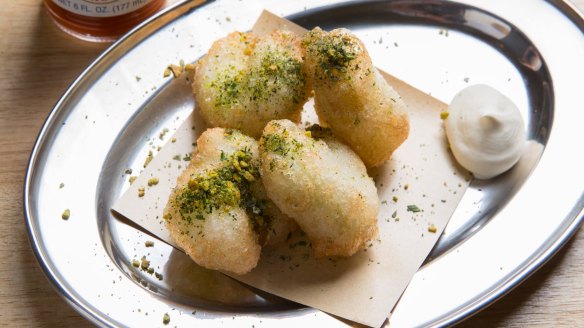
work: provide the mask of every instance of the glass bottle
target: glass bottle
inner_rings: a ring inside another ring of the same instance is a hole
[[[165,0],[44,0],[44,5],[54,21],[62,30],[74,36],[84,40],[98,42],[112,42],[142,21],[155,13],[165,4]]]

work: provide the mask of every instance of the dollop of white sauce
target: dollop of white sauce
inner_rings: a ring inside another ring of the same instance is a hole
[[[526,142],[525,124],[517,106],[508,98],[498,91],[487,85],[474,85],[461,90],[452,100],[448,109],[448,116],[445,120],[445,130],[452,151],[458,163],[471,172],[477,179],[490,179],[510,169],[519,160]]]

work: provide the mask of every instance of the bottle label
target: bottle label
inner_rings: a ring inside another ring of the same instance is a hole
[[[52,0],[52,2],[62,8],[75,14],[78,14],[83,16],[98,17],[108,17],[117,16],[129,13],[139,9],[151,2],[153,0]]]

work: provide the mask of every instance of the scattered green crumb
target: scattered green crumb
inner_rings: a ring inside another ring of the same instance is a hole
[[[179,155],[175,155],[174,157],[173,155],[173,160],[181,161],[179,160],[181,160],[181,156]]]
[[[393,202],[397,202],[398,201],[398,197],[397,196],[393,196],[392,198]]]
[[[264,134],[261,139],[261,143],[264,148],[269,152],[274,153],[281,156],[285,156],[296,153],[300,149],[303,147],[302,143],[292,138],[288,139],[278,134],[271,133],[269,134]]]
[[[409,188],[409,184],[405,184],[404,186],[404,190],[408,190]]]
[[[163,316],[163,324],[165,325],[169,324],[170,320],[170,317],[168,313],[165,313]]]
[[[259,63],[247,71],[240,70],[233,66],[218,72],[209,85],[216,95],[214,100],[217,107],[230,108],[234,106],[246,106],[248,98],[256,102],[268,101],[274,97],[286,99],[296,104],[305,97],[306,90],[305,86],[306,80],[301,61],[293,56],[291,52],[277,45],[257,54]],[[244,54],[251,55],[254,47],[250,47]],[[246,42],[247,34],[241,34],[242,41]]]
[[[132,174],[133,170],[130,168],[127,169],[123,172],[126,174]]]
[[[396,218],[397,214],[397,211],[395,211],[393,212],[391,217],[394,218]]]
[[[169,129],[168,128],[164,128],[159,134],[159,139],[162,140],[163,140],[165,136],[169,131]]]
[[[138,195],[139,197],[143,197],[145,194],[145,188],[144,186],[140,186],[138,189]]]
[[[151,261],[147,260],[144,256],[141,260],[140,266],[142,270],[148,270],[148,269],[150,266],[150,262]]]
[[[147,156],[143,165],[144,168],[146,168],[150,162],[151,162],[153,158],[153,154],[150,150]]]
[[[447,111],[442,111],[440,114],[440,118],[443,120],[447,119],[449,115],[449,112]]]
[[[135,76],[136,81],[138,82],[142,79],[141,78],[140,76]]]
[[[172,143],[175,143],[177,139],[175,138],[177,137],[173,137],[171,140]]]
[[[198,225],[197,221],[205,221],[205,215],[226,206],[241,206],[246,212],[250,218],[254,227],[258,231],[265,228],[271,222],[268,218],[263,216],[263,204],[253,196],[251,187],[253,182],[259,180],[259,163],[254,162],[251,150],[247,148],[243,148],[228,156],[224,152],[221,157],[221,166],[198,176],[191,177],[186,186],[182,187],[175,197],[171,201],[172,206],[177,208],[181,218],[188,224]],[[174,218],[163,218],[167,221]]]
[[[60,183],[59,185],[59,189],[61,189],[65,186],[64,183]]]
[[[149,187],[150,186],[153,186],[158,184],[159,183],[159,179],[157,177],[153,177],[149,179],[147,183]]]
[[[157,279],[159,280],[163,280],[163,275],[157,272],[154,273],[154,274]]]
[[[432,225],[428,226],[428,232],[432,233],[436,233],[437,232],[437,228],[434,224],[430,224]]]
[[[137,176],[130,176],[128,180],[131,185],[137,178]]]
[[[192,157],[192,154],[191,153],[188,153],[183,157],[183,161],[191,161]]]
[[[338,35],[313,30],[306,35],[303,41],[304,45],[307,46],[307,52],[317,57],[318,59],[316,74],[318,78],[327,78],[333,81],[337,81],[344,78],[349,78],[350,75],[346,75],[353,62],[363,50],[360,45],[356,40],[345,35]]]
[[[416,205],[407,205],[407,211],[415,213],[420,212],[421,212],[421,209]]]
[[[152,241],[146,241],[145,243],[145,247],[152,247],[154,246],[154,242]]]
[[[154,269],[153,267],[149,267],[147,270],[147,273],[151,275],[154,274]]]
[[[138,268],[140,266],[140,262],[138,260],[134,259],[132,261],[132,266],[136,268]]]
[[[65,209],[61,216],[62,219],[64,220],[68,220],[70,217],[70,209]]]

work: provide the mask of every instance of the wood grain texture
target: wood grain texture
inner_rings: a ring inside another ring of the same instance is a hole
[[[43,9],[40,0],[20,0],[16,1],[3,1],[0,12],[0,131],[0,237],[0,326],[60,327],[91,327],[90,323],[74,311],[55,291],[44,275],[31,250],[24,221],[22,206],[23,184],[28,158],[36,137],[51,108],[74,79],[107,45],[79,41],[63,33],[54,25]],[[525,282],[493,305],[461,324],[462,327],[522,327],[529,326],[584,327],[584,233],[579,232],[552,260]],[[584,0],[573,1],[579,8],[584,9]]]

